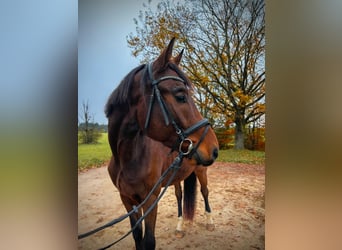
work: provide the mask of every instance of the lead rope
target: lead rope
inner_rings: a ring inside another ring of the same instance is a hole
[[[167,189],[172,182],[176,174],[180,168],[183,158],[184,157],[182,153],[178,153],[180,154],[176,157],[174,161],[164,173],[162,177],[158,180],[164,180],[166,176],[170,170],[173,170],[172,176],[170,177],[163,190],[159,195],[158,197],[148,209],[144,214],[135,224],[126,234],[119,239],[108,245],[104,247],[99,249],[100,250],[105,250],[119,242],[125,238],[133,232],[138,226],[146,217],[155,207],[165,193]],[[157,185],[153,186],[156,187]],[[159,183],[158,185],[161,183],[157,182]],[[146,200],[147,199],[143,200],[146,201]],[[152,193],[151,191],[150,194]]]
[[[151,196],[156,189],[162,182],[166,177],[171,170],[175,170],[169,179],[163,190],[158,197],[139,220],[136,223],[129,232],[116,241],[112,243],[101,249],[106,249],[117,243],[128,236],[129,234],[133,232],[136,228],[154,208],[166,191],[168,187],[172,182],[176,174],[179,169],[182,162],[184,156],[188,155],[189,159],[197,149],[207,133],[210,124],[206,118],[184,131],[180,128],[174,120],[167,108],[162,98],[159,90],[157,86],[159,82],[169,79],[171,79],[179,81],[184,82],[184,80],[178,77],[172,76],[161,77],[160,79],[156,80],[153,79],[152,70],[152,63],[150,63],[147,68],[148,70],[149,76],[152,81],[152,92],[150,99],[149,106],[145,123],[145,130],[148,127],[153,105],[155,97],[155,95],[162,111],[163,115],[166,125],[170,125],[169,116],[171,116],[171,122],[176,131],[176,132],[180,139],[180,144],[179,151],[178,155],[173,162],[169,167],[163,174],[158,181],[153,187],[142,203],[137,206],[133,206],[132,210],[126,214],[100,227],[83,234],[78,235],[78,239],[82,239],[106,228],[114,225],[120,222],[128,217],[132,214],[138,212],[140,208],[144,205]],[[200,128],[206,126],[205,130],[200,139],[194,147],[192,141],[187,136]],[[188,145],[187,151],[183,152],[181,146],[185,141],[189,142],[189,147]]]
[[[122,221],[128,217],[132,214],[137,212],[147,201],[151,196],[153,193],[166,177],[171,170],[173,169],[177,170],[179,169],[181,164],[182,164],[183,158],[184,156],[182,152],[179,152],[178,156],[177,156],[169,167],[165,171],[153,187],[146,197],[138,206],[134,206],[133,209],[126,214],[109,222],[102,226],[85,233],[78,235],[78,239],[82,239],[100,231],[106,228],[114,225]],[[173,175],[171,176],[172,180],[171,181],[173,180],[174,176],[177,171],[174,171]],[[126,235],[116,242],[118,242],[128,236]],[[158,197],[158,201],[160,200],[162,195]],[[143,219],[147,216],[144,213]],[[135,229],[132,229],[128,234],[132,232]],[[153,202],[153,206],[155,207],[155,205]],[[164,190],[162,194],[166,193],[164,192]],[[170,181],[169,179],[168,184]],[[166,185],[164,188],[165,189]]]

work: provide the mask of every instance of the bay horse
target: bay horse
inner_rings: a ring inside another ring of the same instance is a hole
[[[171,185],[173,185],[187,178],[198,165],[207,166],[211,165],[218,156],[218,140],[208,121],[204,119],[196,107],[192,97],[193,85],[184,73],[179,67],[183,50],[176,57],[172,57],[174,37],[153,63],[140,65],[131,71],[111,94],[105,107],[105,112],[108,119],[108,138],[112,154],[108,169],[111,180],[118,190],[123,204],[127,211],[136,211],[129,216],[136,249],[155,249],[155,229],[157,213],[157,206],[147,212],[160,193],[162,186],[165,186],[167,179],[155,189],[140,209],[135,208],[144,200],[163,173],[173,160],[176,152],[170,153],[171,149],[186,156]],[[136,228],[136,223],[145,213],[144,230],[141,222]]]
[[[189,209],[193,212],[193,208],[188,208],[191,206],[195,206],[196,192],[196,179],[198,179],[201,186],[201,193],[203,197],[204,201],[205,214],[206,218],[206,229],[209,231],[213,231],[215,227],[212,217],[211,213],[211,209],[209,203],[209,191],[207,186],[208,182],[207,175],[207,167],[197,166],[191,174],[191,175],[184,180],[184,190],[191,189],[191,192],[188,191],[184,193],[184,218],[187,220],[193,220],[194,213],[188,213]],[[175,189],[175,193],[177,201],[178,215],[178,221],[176,229],[176,237],[180,238],[184,237],[185,232],[183,230],[183,214],[182,197],[183,197],[182,193],[181,182],[179,182],[174,184]],[[186,197],[190,195],[188,194],[192,195],[190,197]],[[182,164],[185,165],[186,163]]]

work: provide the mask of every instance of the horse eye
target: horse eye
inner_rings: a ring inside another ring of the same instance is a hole
[[[178,102],[182,103],[186,103],[187,101],[186,96],[184,95],[176,95],[175,97],[177,101]]]

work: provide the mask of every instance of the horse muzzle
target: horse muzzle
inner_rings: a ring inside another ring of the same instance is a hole
[[[193,157],[196,161],[198,165],[201,165],[207,167],[213,164],[213,163],[216,159],[218,156],[218,148],[214,148],[209,156],[210,157],[204,157],[199,150],[196,150],[193,155]]]

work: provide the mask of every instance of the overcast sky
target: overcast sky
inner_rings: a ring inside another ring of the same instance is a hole
[[[79,18],[78,43],[78,109],[80,114],[82,102],[89,101],[90,112],[94,117],[94,121],[103,124],[107,124],[107,119],[104,114],[104,107],[108,97],[115,88],[129,71],[140,64],[138,59],[133,57],[130,50],[127,45],[126,36],[131,32],[135,32],[135,26],[133,18],[137,18],[139,14],[139,10],[143,10],[143,2],[147,3],[147,0],[127,0],[123,1],[111,0],[80,0],[78,7]]]

